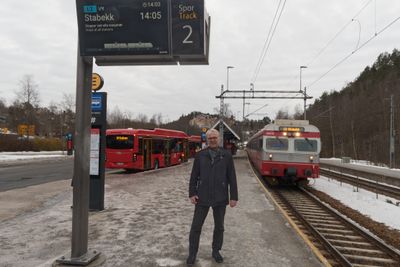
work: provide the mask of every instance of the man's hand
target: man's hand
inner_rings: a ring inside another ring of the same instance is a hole
[[[197,204],[198,200],[198,196],[196,195],[191,197],[190,198],[190,199],[192,203],[193,204]]]
[[[235,207],[237,205],[237,201],[235,200],[230,200],[229,204],[231,208],[232,206],[232,208]]]

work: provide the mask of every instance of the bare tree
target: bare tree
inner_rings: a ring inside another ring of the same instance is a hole
[[[289,119],[288,109],[287,108],[283,108],[279,110],[276,115],[275,119]]]
[[[223,104],[223,109],[222,114],[224,118],[228,118],[232,116],[233,114],[233,113],[230,109],[230,104],[226,103]],[[218,114],[220,113],[220,107],[215,107],[214,110],[215,113]]]
[[[17,97],[16,101],[20,103],[26,104],[27,106],[38,107],[40,102],[38,87],[39,86],[35,83],[32,75],[24,75],[22,79],[19,82],[19,88],[20,89],[15,92]]]
[[[69,111],[74,111],[75,107],[75,98],[73,94],[71,94],[63,93],[63,99],[60,104],[62,109],[62,110]]]

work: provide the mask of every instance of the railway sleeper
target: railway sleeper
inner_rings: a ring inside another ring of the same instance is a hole
[[[399,263],[389,258],[369,257],[362,256],[349,254],[343,254],[343,256],[353,263],[364,264],[378,264],[378,266],[398,266]]]
[[[332,244],[336,246],[343,246],[350,245],[353,247],[368,249],[373,249],[374,247],[373,245],[367,242],[348,241],[347,240],[329,239],[327,240]]]
[[[314,217],[316,216],[311,217],[309,216],[305,216],[309,222],[314,223],[312,224],[317,223],[322,223],[332,225],[343,225],[338,222],[338,221],[333,218],[329,220],[328,218],[321,219],[320,217]]]
[[[308,219],[306,220],[312,220],[316,221],[314,220],[321,222],[328,222],[337,223],[337,220],[331,216],[325,216],[323,217],[315,215],[307,215],[303,216]]]
[[[339,234],[348,235],[346,234],[354,235],[354,231],[350,230],[335,229],[329,228],[321,228],[315,227],[317,230],[323,234],[331,234],[329,233]]]
[[[365,240],[364,238],[360,236],[349,235],[337,234],[328,233],[324,234],[325,239],[326,238],[329,238],[337,240],[337,239],[342,240],[346,240],[350,241],[355,240],[361,241],[359,240]]]
[[[320,221],[314,222],[310,221],[312,225],[318,229],[320,227],[332,228],[339,229],[346,229],[346,227],[340,224],[336,224],[322,223],[318,222]]]
[[[386,253],[382,252],[381,250],[371,249],[365,249],[361,248],[349,247],[335,246],[336,249],[345,254],[359,255],[361,256],[372,257],[387,258],[387,257]]]

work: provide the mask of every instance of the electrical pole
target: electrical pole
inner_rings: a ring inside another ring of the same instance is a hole
[[[304,120],[306,120],[306,99],[307,101],[306,87],[304,87]]]
[[[393,95],[391,95],[390,100],[390,156],[390,168],[394,168],[395,162],[395,139],[394,120],[394,116],[393,99]]]
[[[223,115],[224,103],[224,99],[222,96],[220,99],[220,112],[219,117],[220,123],[219,128],[220,144],[219,144],[222,148],[223,146],[224,139],[223,136],[224,127],[223,122]],[[224,90],[224,86],[222,84],[221,86],[221,97],[222,95]]]

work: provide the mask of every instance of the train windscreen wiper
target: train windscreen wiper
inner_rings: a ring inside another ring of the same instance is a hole
[[[281,141],[277,135],[276,138],[280,143],[281,144],[283,145],[284,144],[282,140]]]
[[[313,145],[311,141],[307,138],[305,138],[305,139],[310,146],[313,147]]]

